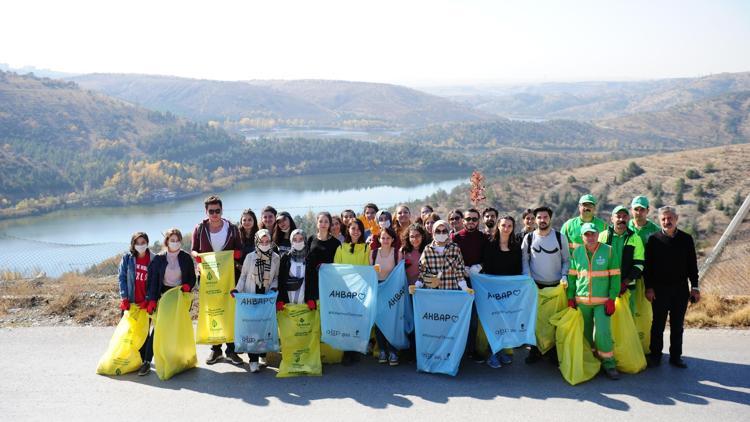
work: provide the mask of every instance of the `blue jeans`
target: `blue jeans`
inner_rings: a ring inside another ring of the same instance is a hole
[[[397,349],[394,348],[387,340],[384,335],[379,328],[375,325],[375,335],[377,344],[380,351],[384,351],[387,353],[397,353]]]

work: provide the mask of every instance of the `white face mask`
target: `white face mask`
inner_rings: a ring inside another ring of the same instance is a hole
[[[302,251],[305,247],[305,243],[303,242],[292,242],[291,245],[292,249],[293,249],[297,251]]]
[[[446,242],[448,239],[448,234],[437,234],[435,235],[434,236],[434,240],[441,243]]]
[[[264,252],[268,252],[271,248],[270,244],[266,244],[268,245],[258,245],[257,247],[260,251]]]
[[[379,221],[378,223],[380,228],[385,229],[389,228],[391,226],[391,222],[388,220],[384,220],[386,221]]]
[[[180,249],[181,245],[181,243],[179,242],[169,242],[168,245],[169,250],[172,251],[176,251]]]
[[[144,244],[142,245],[134,245],[134,249],[136,250],[138,254],[142,254],[143,253],[148,249],[148,245]]]

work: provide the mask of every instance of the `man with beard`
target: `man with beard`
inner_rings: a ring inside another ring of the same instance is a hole
[[[471,208],[464,213],[464,228],[452,236],[453,241],[460,248],[465,267],[465,280],[471,288],[471,282],[468,274],[472,272],[481,272],[481,264],[484,251],[489,241],[486,235],[478,230],[480,214],[477,209]],[[475,353],[475,340],[478,327],[477,323],[478,321],[475,304],[473,306],[467,344],[466,354],[473,360],[478,363],[483,363],[484,359]]]
[[[579,200],[579,216],[568,220],[562,226],[561,231],[567,238],[571,255],[575,249],[583,244],[583,239],[581,231],[582,225],[586,223],[592,223],[599,233],[607,229],[607,224],[604,220],[595,216],[596,210],[596,200],[594,196],[590,194],[584,194]]]
[[[636,286],[636,281],[641,275],[643,271],[645,259],[644,247],[640,237],[627,227],[630,217],[627,207],[622,206],[618,206],[613,210],[611,219],[612,225],[606,230],[599,234],[599,242],[612,246],[612,252],[614,257],[619,259],[621,275],[621,283],[619,295],[624,294],[627,289],[631,289],[631,310],[635,297],[633,294]]]
[[[492,235],[492,233],[495,229],[497,223],[497,219],[499,214],[497,210],[491,207],[489,207],[484,209],[482,214],[484,226],[485,226],[484,233],[488,238]]]
[[[646,248],[646,266],[644,275],[646,290],[646,297],[653,305],[653,319],[651,335],[649,366],[656,366],[660,364],[663,346],[663,333],[668,315],[670,322],[670,364],[679,368],[687,368],[686,364],[681,357],[682,353],[683,325],[688,302],[697,303],[700,299],[700,294],[696,253],[693,238],[682,230],[677,229],[678,215],[673,207],[666,206],[659,209],[659,219],[662,230],[650,236]],[[690,290],[687,289],[689,280]]]
[[[536,282],[538,289],[553,288],[562,282],[567,284],[567,276],[569,268],[569,252],[567,239],[551,227],[552,209],[543,205],[533,210],[532,214],[535,218],[537,229],[524,236],[521,247],[522,251],[522,261],[523,273],[528,275]],[[531,364],[540,360],[542,355],[536,346],[531,346],[525,363]]]

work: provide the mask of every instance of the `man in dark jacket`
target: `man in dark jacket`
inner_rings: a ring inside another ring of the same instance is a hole
[[[700,300],[700,295],[696,254],[694,242],[691,236],[677,228],[678,215],[673,207],[667,206],[659,209],[660,231],[650,236],[646,246],[646,263],[644,277],[646,289],[646,297],[653,305],[653,321],[651,331],[649,366],[660,365],[663,346],[663,334],[668,314],[670,321],[670,364],[680,368],[687,368],[686,364],[681,357],[682,351],[683,323],[689,301],[695,303]]]
[[[192,236],[192,254],[199,265],[200,261],[199,254],[204,253],[234,250],[234,257],[236,261],[241,257],[242,249],[242,240],[237,226],[222,217],[223,204],[218,196],[210,195],[204,202],[207,218],[195,226]],[[233,363],[241,366],[244,362],[234,349],[234,343],[226,343],[226,357]],[[210,365],[219,361],[222,357],[221,345],[212,345],[212,351],[206,363]]]

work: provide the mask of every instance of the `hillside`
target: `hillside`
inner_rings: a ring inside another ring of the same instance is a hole
[[[628,205],[634,196],[647,195],[652,202],[650,218],[656,219],[656,208],[663,204],[676,205],[680,216],[680,227],[696,234],[701,247],[711,246],[716,241],[750,190],[750,144],[743,144],[671,153],[659,154],[586,166],[586,160],[568,170],[546,172],[491,181],[487,185],[486,200],[481,206],[491,206],[519,217],[523,209],[545,204],[555,209],[554,224],[556,228],[577,212],[577,200],[584,193],[594,193],[600,202],[597,213],[608,220],[608,213],[618,204]],[[438,204],[442,216],[451,208],[466,208],[469,202],[467,188],[466,184],[450,193],[440,192],[426,199],[427,203]],[[689,174],[696,179],[688,178],[688,170],[694,170]]]
[[[153,201],[225,189],[238,180],[266,176],[346,172],[355,169],[366,171],[463,171],[470,168],[468,158],[447,156],[440,151],[428,150],[421,153],[418,160],[413,159],[413,149],[409,144],[389,142],[378,143],[336,139],[315,140],[301,139],[264,139],[246,140],[206,124],[198,124],[178,118],[171,114],[151,111],[105,95],[81,89],[73,83],[2,72],[0,76],[0,172],[0,218],[33,214],[62,207],[116,205]]]
[[[317,80],[228,82],[161,76],[126,74],[92,74],[70,78],[83,87],[97,91],[155,110],[166,111],[198,121],[236,121],[250,126],[335,126],[358,127],[393,127],[423,125],[436,122],[478,120],[490,116],[445,99],[400,86],[373,83]]]
[[[598,126],[646,135],[657,135],[667,138],[680,139],[690,143],[710,144],[731,142],[736,143],[748,142],[750,138],[750,91],[744,91],[720,95],[711,99],[675,106],[663,111],[647,113],[640,113],[614,119],[597,122]]]
[[[712,98],[729,93],[750,90],[750,72],[724,73],[695,78],[683,78],[625,82],[593,82],[549,83],[501,86],[446,87],[427,90],[438,95],[443,95],[483,111],[510,118],[529,119],[563,119],[586,120],[608,119],[635,113],[659,111],[672,107]]]

